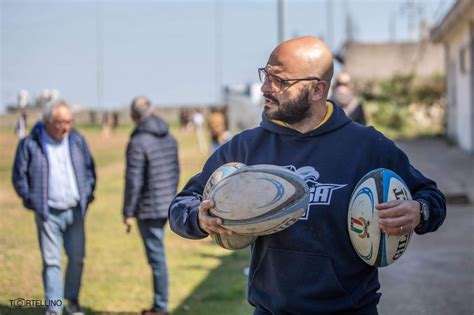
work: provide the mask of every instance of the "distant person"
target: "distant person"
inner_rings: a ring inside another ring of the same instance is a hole
[[[203,115],[199,109],[196,109],[192,114],[192,121],[197,138],[200,151],[202,153],[206,152],[208,150],[207,146],[207,143],[204,129],[205,119],[204,115]]]
[[[120,123],[120,116],[119,112],[113,112],[112,115],[112,129],[114,130],[118,128]]]
[[[110,137],[111,127],[111,116],[109,112],[104,112],[102,118],[102,136],[106,138]]]
[[[337,76],[336,80],[336,84],[333,91],[332,97],[343,109],[346,114],[354,121],[362,125],[366,125],[366,119],[362,103],[360,99],[356,96],[350,75],[346,72],[342,72]]]
[[[131,136],[126,153],[126,162],[125,187],[123,213],[123,220],[129,232],[135,216],[144,245],[148,261],[152,269],[154,295],[151,309],[142,311],[142,315],[161,315],[168,314],[168,273],[163,244],[168,207],[176,192],[179,179],[179,166],[177,142],[169,132],[167,124],[160,118],[152,114],[151,102],[146,97],[136,97],[131,104],[131,117],[136,126]]]
[[[24,112],[22,112],[17,121],[16,127],[15,130],[15,134],[16,134],[18,139],[20,140],[26,137],[27,133],[27,114],[24,110]]]
[[[192,121],[191,123],[192,118],[191,116],[192,114],[189,109],[185,108],[182,108],[179,113],[179,117],[180,127],[181,131],[186,131],[184,132],[190,133],[192,129]]]
[[[96,178],[94,162],[84,137],[72,128],[73,118],[68,104],[63,101],[57,101],[45,110],[43,114],[43,121],[36,124],[31,133],[19,143],[14,163],[12,179],[15,190],[22,200],[25,207],[34,211],[43,263],[43,281],[46,301],[55,301],[67,299],[66,312],[70,314],[83,314],[83,310],[79,303],[79,295],[85,250],[84,219],[89,204],[94,198],[93,194],[96,182]],[[68,260],[66,272],[64,290],[61,272],[61,257],[63,244]],[[48,303],[46,314],[61,314],[63,303]]]
[[[289,314],[305,315],[326,314],[376,315],[380,296],[378,270],[362,261],[352,246],[347,229],[348,207],[354,187],[364,175],[377,168],[389,168],[404,179],[414,200],[396,200],[376,205],[377,220],[386,235],[403,235],[413,232],[420,234],[436,231],[444,221],[446,214],[445,198],[433,181],[425,177],[411,165],[406,155],[390,140],[373,128],[366,127],[351,121],[335,103],[327,100],[333,72],[333,58],[326,44],[317,38],[306,36],[283,42],[273,50],[265,66],[258,69],[264,101],[261,126],[241,132],[223,145],[208,159],[200,173],[193,176],[172,202],[169,211],[170,228],[178,234],[189,239],[202,239],[213,233],[232,235],[231,231],[222,226],[222,220],[209,214],[214,202],[203,199],[203,189],[212,173],[219,167],[230,162],[239,162],[247,165],[268,164],[286,167],[304,179],[309,189],[309,205],[300,219],[290,227],[274,234],[258,236],[251,247],[251,260],[248,278],[248,301],[254,308],[254,315]]]
[[[230,132],[228,131],[225,114],[220,110],[216,109],[212,109],[208,119],[208,125],[210,134],[211,142],[211,151],[213,152],[219,148],[219,147],[230,139]]]

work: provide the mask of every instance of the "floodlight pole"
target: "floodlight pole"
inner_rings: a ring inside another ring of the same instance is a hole
[[[278,13],[277,11],[278,16],[277,17],[278,37],[278,43],[284,42],[285,38],[285,13],[284,0],[278,0],[277,9]]]
[[[100,0],[96,0],[96,40],[97,38],[96,47],[97,69],[96,73],[97,105],[97,109],[101,108],[103,104],[103,38],[102,33],[103,29],[102,22],[102,16]]]

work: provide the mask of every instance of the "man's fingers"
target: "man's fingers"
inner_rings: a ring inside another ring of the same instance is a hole
[[[402,229],[401,226],[394,227],[390,227],[381,225],[380,227],[384,232],[385,234],[389,235],[398,236],[407,234],[411,232],[412,230],[412,229],[404,225]]]
[[[401,203],[402,203],[403,200],[394,200],[376,205],[376,209],[381,210],[389,209],[397,206]]]
[[[395,217],[399,217],[404,215],[407,213],[407,209],[399,202],[395,203],[390,205],[392,206],[388,207],[384,207],[390,203],[383,204],[384,208],[378,210],[377,213],[378,217],[380,218]]]
[[[201,202],[199,209],[199,211],[206,212],[208,212],[211,207],[212,209],[213,203],[211,200],[203,200],[205,201]]]
[[[231,235],[232,231],[229,230],[222,227],[223,222],[222,219],[214,217],[209,213],[209,209],[213,207],[213,202],[210,200],[204,200],[201,204],[199,208],[199,212],[198,216],[199,224],[202,229],[208,233],[215,233]]]
[[[399,227],[401,226],[410,224],[410,222],[408,218],[404,216],[400,216],[402,217],[398,217],[380,218],[379,217],[378,222],[380,226],[393,227]]]

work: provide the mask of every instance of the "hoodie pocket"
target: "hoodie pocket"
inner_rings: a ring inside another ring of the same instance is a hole
[[[251,278],[250,285],[251,294],[256,298],[266,296],[271,296],[273,302],[286,304],[279,306],[287,307],[294,303],[295,306],[318,301],[331,304],[330,300],[340,300],[349,297],[348,293],[343,289],[336,275],[330,258],[326,256],[312,253],[293,251],[272,248],[268,248],[264,256],[256,268]]]

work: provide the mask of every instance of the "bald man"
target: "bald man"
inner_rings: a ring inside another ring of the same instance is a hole
[[[218,149],[209,159],[201,172],[192,178],[174,200],[169,210],[170,226],[179,235],[192,239],[206,238],[210,233],[232,234],[221,226],[221,220],[209,215],[211,201],[202,199],[202,192],[207,180],[216,168],[228,162],[240,162],[248,165],[271,164],[282,166],[294,171],[305,179],[310,189],[310,202],[306,211],[294,225],[278,233],[258,237],[253,244],[249,274],[248,301],[255,307],[254,314],[377,314],[377,306],[380,296],[377,269],[364,263],[353,249],[347,231],[347,210],[351,194],[358,181],[369,171],[382,167],[394,170],[406,181],[416,201],[398,201],[378,206],[379,223],[387,234],[400,235],[415,231],[420,234],[435,231],[443,222],[446,210],[444,197],[432,180],[428,179],[411,166],[405,154],[378,131],[352,122],[338,105],[327,100],[333,69],[332,54],[323,42],[313,37],[301,37],[284,42],[274,49],[265,67],[258,70],[262,84],[261,90],[265,99],[262,121],[259,127],[242,132]]]

